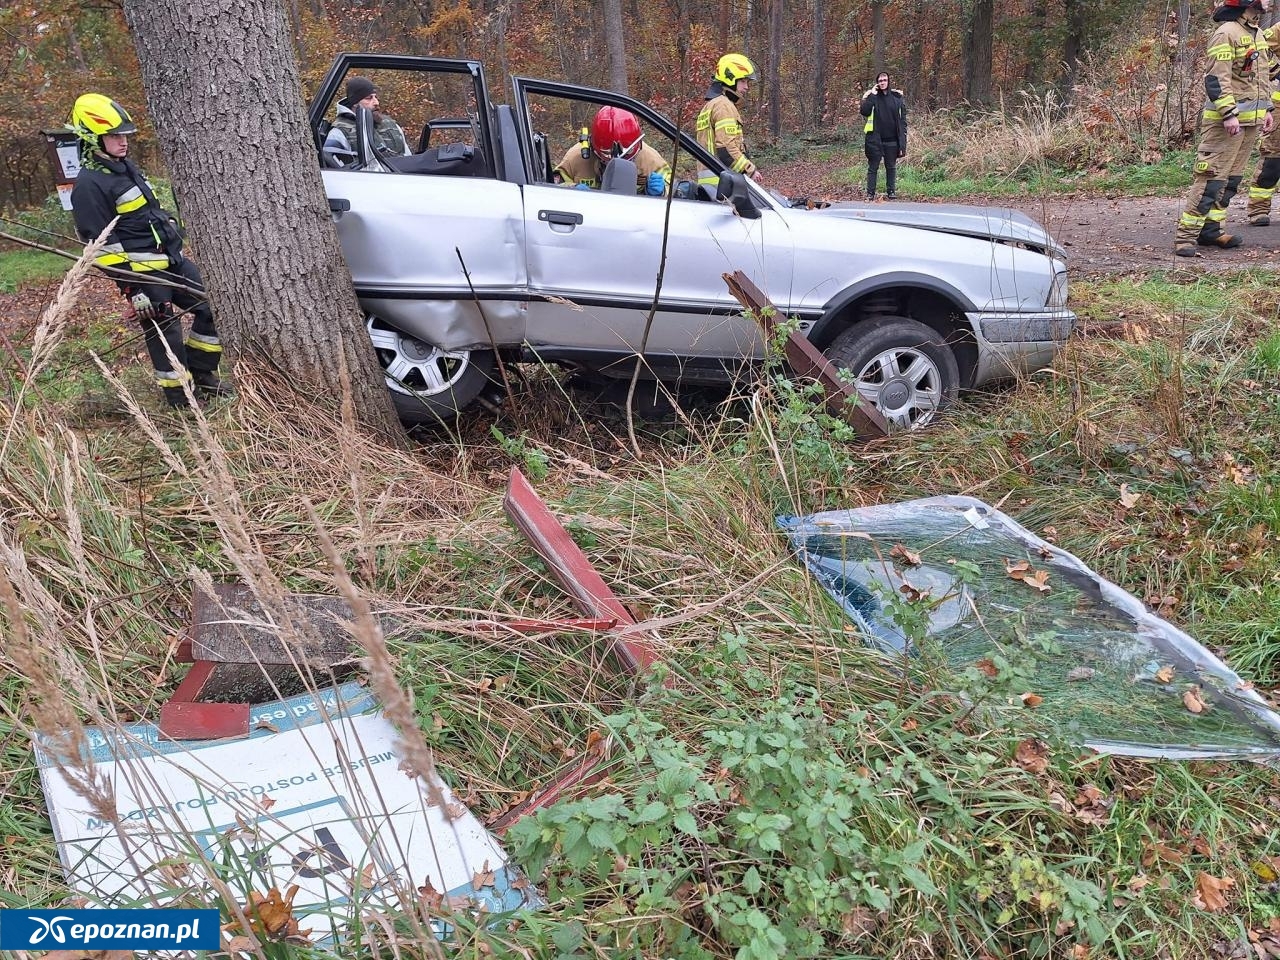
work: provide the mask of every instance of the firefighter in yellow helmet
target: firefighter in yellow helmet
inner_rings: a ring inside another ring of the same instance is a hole
[[[1241,238],[1223,231],[1229,203],[1238,190],[1259,130],[1268,134],[1274,123],[1270,109],[1270,82],[1265,59],[1260,62],[1260,50],[1266,46],[1259,36],[1260,17],[1270,8],[1271,0],[1222,0],[1212,16],[1218,25],[1209,41],[1204,87],[1207,96],[1200,123],[1200,141],[1194,168],[1194,179],[1175,231],[1175,254],[1186,257],[1197,256],[1196,245],[1229,249],[1241,245]]]
[[[729,53],[720,58],[716,67],[713,83],[705,95],[706,104],[698,115],[696,122],[696,138],[729,169],[747,175],[758,181],[762,179],[759,171],[747,154],[740,111],[737,104],[741,97],[748,93],[751,82],[757,80],[759,75],[752,61],[741,53]],[[714,176],[700,177],[700,182],[714,184],[718,178]]]
[[[114,218],[118,219],[95,263],[106,271],[129,300],[141,324],[157,381],[169,405],[182,408],[189,404],[182,384],[190,377],[198,396],[220,395],[225,391],[216,371],[222,351],[198,268],[182,255],[183,239],[175,219],[161,208],[146,177],[128,157],[128,137],[138,131],[126,110],[104,94],[86,93],[75,101],[68,126],[81,139],[81,165],[72,194],[73,216],[79,237],[86,242],[97,238]],[[193,315],[191,334],[183,341],[181,317],[185,311]],[[177,359],[177,370],[166,349],[165,344]],[[154,283],[158,278],[177,286]]]

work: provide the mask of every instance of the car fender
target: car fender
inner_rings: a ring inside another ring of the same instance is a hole
[[[808,339],[821,346],[833,340],[844,327],[840,319],[849,305],[866,296],[882,290],[900,291],[905,288],[927,290],[944,298],[955,307],[956,312],[961,315],[978,310],[971,300],[951,284],[936,276],[905,270],[871,275],[856,281],[828,300],[818,318],[808,330]]]

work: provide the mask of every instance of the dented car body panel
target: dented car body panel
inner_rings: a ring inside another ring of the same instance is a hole
[[[335,62],[311,106],[311,121],[321,144],[326,109],[349,73],[382,70],[457,81],[474,101],[422,124],[422,145],[444,132],[472,138],[464,175],[448,176],[448,147],[430,158],[434,175],[401,172],[366,145],[356,168],[334,168],[322,154],[323,175],[345,257],[363,308],[405,337],[446,352],[490,351],[500,359],[549,359],[621,374],[642,348],[651,366],[695,379],[717,379],[765,354],[760,331],[730,293],[721,275],[740,269],[821,349],[886,319],[918,322],[954,346],[960,387],[1030,372],[1047,364],[1075,324],[1068,307],[1064,252],[1035,221],[1013,210],[929,204],[837,204],[803,210],[747,181],[742,204],[723,202],[680,173],[691,165],[719,174],[722,166],[689,136],[646,105],[610,92],[516,77],[510,106],[491,103],[478,62],[344,53]],[[550,132],[538,128],[563,107],[566,117],[586,116],[599,105],[617,105],[638,115],[650,144],[670,151],[675,163],[675,199],[572,188],[551,183],[551,166],[565,148],[566,121]]]

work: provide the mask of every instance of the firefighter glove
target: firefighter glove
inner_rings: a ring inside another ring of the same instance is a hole
[[[131,301],[138,319],[142,321],[147,321],[156,319],[159,314],[159,307],[143,292],[139,292],[131,297]]]
[[[650,196],[661,196],[665,193],[666,185],[665,179],[661,172],[654,171],[648,175],[646,183],[646,194]]]

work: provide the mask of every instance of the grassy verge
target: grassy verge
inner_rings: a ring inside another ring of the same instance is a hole
[[[921,154],[907,158],[898,167],[898,190],[905,195],[920,198],[957,199],[973,196],[1009,196],[1099,193],[1128,196],[1168,196],[1181,192],[1190,181],[1191,153],[1184,151],[1165,152],[1155,164],[1120,164],[1096,168],[1079,169],[1045,165],[1025,165],[1011,170],[987,172],[953,172],[966,166],[964,158],[928,149]],[[844,154],[847,167],[837,176],[854,185],[864,183],[866,166],[860,151]]]
[[[245,371],[238,402],[212,410],[207,423],[170,415],[69,430],[70,401],[36,370],[20,412],[10,384],[0,474],[5,622],[0,833],[17,838],[4,885],[25,903],[55,905],[66,898],[22,733],[109,715],[151,718],[177,678],[168,656],[190,601],[189,569],[253,580],[269,598],[283,588],[331,592],[344,583],[375,604],[417,608],[421,620],[389,647],[401,682],[413,692],[422,735],[456,789],[483,818],[538,783],[599,736],[617,761],[608,781],[515,827],[506,844],[549,894],[549,908],[488,932],[460,920],[456,936],[474,955],[682,957],[1164,957],[1185,960],[1252,949],[1280,913],[1273,800],[1280,785],[1276,770],[1250,764],[1149,762],[1091,756],[1023,710],[973,711],[973,682],[924,663],[908,672],[863,647],[842,616],[789,557],[773,517],[950,492],[981,496],[1140,596],[1264,684],[1280,682],[1280,593],[1274,584],[1280,350],[1271,322],[1280,303],[1273,274],[1238,277],[1226,308],[1218,280],[1079,283],[1072,289],[1086,328],[1045,375],[969,398],[931,431],[854,447],[801,391],[772,380],[717,409],[650,427],[641,459],[630,456],[623,427],[549,389],[413,451],[386,449],[353,434],[327,407],[308,408]],[[669,681],[629,687],[551,637],[513,647],[439,625],[473,616],[572,616],[570,604],[500,511],[500,487],[510,465],[537,465],[539,490],[636,615],[658,622]],[[273,960],[295,949],[267,943],[246,951]],[[68,338],[45,362],[84,353]],[[1035,763],[1019,752],[1033,735],[1044,743]],[[405,941],[404,950],[433,956],[433,944]]]
[[[21,249],[0,252],[0,293],[12,293],[24,284],[30,282],[51,280],[64,274],[71,262],[58,256],[31,249]]]

